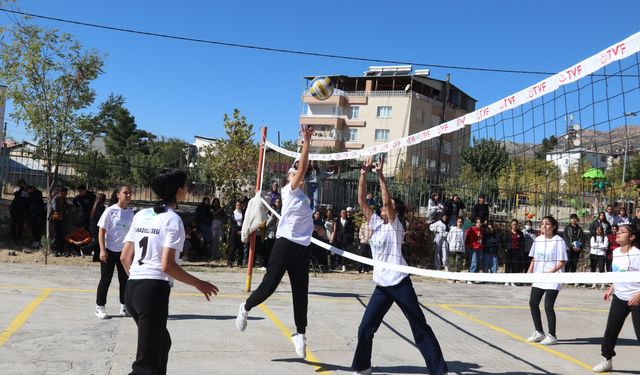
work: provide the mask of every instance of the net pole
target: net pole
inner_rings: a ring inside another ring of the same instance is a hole
[[[259,155],[257,168],[255,193],[257,193],[261,190],[262,178],[264,171],[264,162],[266,149],[265,145],[267,133],[267,126],[261,128],[261,137]],[[245,289],[246,293],[251,291],[251,287],[253,264],[255,256],[256,236],[255,231],[249,235],[249,251],[247,265],[246,285]]]

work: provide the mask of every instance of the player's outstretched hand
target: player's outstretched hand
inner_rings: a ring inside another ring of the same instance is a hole
[[[217,295],[219,291],[218,287],[208,282],[201,280],[194,286],[203,294],[208,301],[210,301],[210,297],[213,295]]]

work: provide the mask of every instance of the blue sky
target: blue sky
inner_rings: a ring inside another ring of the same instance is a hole
[[[640,30],[640,2],[609,0],[605,2],[592,0],[570,1],[464,1],[451,2],[405,1],[399,3],[384,1],[261,2],[257,1],[100,1],[60,0],[54,1],[20,0],[14,5],[22,11],[104,25],[211,40],[324,53],[448,65],[557,72]],[[282,140],[296,138],[305,75],[324,74],[361,75],[371,63],[281,54],[154,38],[36,19],[32,23],[60,29],[71,34],[87,48],[93,48],[106,54],[104,73],[93,85],[97,92],[96,104],[106,99],[110,93],[122,94],[139,127],[160,136],[177,137],[192,143],[194,135],[221,138],[223,114],[238,108],[254,126],[256,134],[262,125],[268,126],[269,140],[276,142],[278,130]],[[545,76],[479,72],[432,68],[432,78],[441,79],[450,72],[452,82],[478,100],[478,108],[541,80]],[[8,119],[8,135],[16,140],[30,139],[23,126],[17,126]],[[10,18],[0,12],[1,24],[8,25]]]

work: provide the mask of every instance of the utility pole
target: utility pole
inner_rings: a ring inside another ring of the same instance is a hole
[[[623,161],[622,186],[624,197],[623,196],[624,201],[624,205],[625,209],[628,209],[627,197],[625,188],[626,180],[626,173],[628,157],[629,140],[628,129],[628,122],[627,117],[635,117],[637,114],[637,112],[630,112],[628,113],[624,113],[624,117],[625,137],[625,144]]]
[[[446,110],[450,87],[450,74],[447,74],[445,80],[442,84],[443,102],[442,110],[441,123],[446,122]],[[438,157],[436,165],[436,182],[439,190],[441,181],[440,174],[441,176],[441,163],[443,144],[443,135],[438,136]]]

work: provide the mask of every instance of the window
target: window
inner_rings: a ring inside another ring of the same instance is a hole
[[[377,108],[377,118],[391,118],[392,112],[392,107],[390,106],[380,106],[378,107]]]
[[[416,114],[416,120],[421,123],[423,122],[424,118],[424,111],[422,110],[418,110]]]
[[[428,141],[428,149],[431,150],[435,151],[439,151],[440,138],[433,138],[429,140]]]
[[[441,162],[440,165],[440,173],[448,173],[449,169],[449,163],[445,162]]]
[[[412,155],[412,159],[411,163],[412,167],[418,167],[419,163],[419,155]]]
[[[606,163],[607,161],[607,156],[603,155],[600,157],[600,161],[603,163]]]
[[[385,141],[389,140],[390,130],[388,129],[376,129],[375,132],[375,140],[378,141]]]
[[[432,118],[431,125],[434,126],[439,125],[441,122],[441,120],[439,116],[432,115],[431,118]]]
[[[427,163],[427,169],[430,171],[435,171],[437,167],[437,161],[435,160],[428,160]]]
[[[347,140],[349,142],[353,142],[357,141],[357,134],[358,130],[356,129],[348,129],[348,133]]]
[[[359,111],[360,107],[358,106],[352,106],[351,108],[350,115],[349,119],[358,119],[359,117]]]
[[[443,153],[447,155],[450,155],[451,153],[451,142],[449,141],[443,141],[442,146],[443,146],[442,150],[442,154]]]

